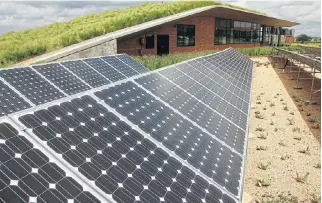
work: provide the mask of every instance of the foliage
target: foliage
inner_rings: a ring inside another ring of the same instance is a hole
[[[297,41],[302,42],[310,41],[311,39],[311,37],[305,34],[301,34],[297,36],[296,39]]]
[[[108,33],[128,27],[178,13],[196,8],[215,5],[223,5],[235,8],[237,7],[229,4],[225,4],[215,1],[173,1],[170,2],[143,3],[139,5],[117,10],[110,10],[94,14],[78,17],[66,22],[55,23],[45,26],[20,32],[9,32],[0,36],[0,67],[8,66],[25,59],[48,52],[54,51],[70,45]],[[249,11],[250,10],[239,7],[238,8]],[[251,10],[253,13],[259,13],[255,11]]]
[[[151,55],[141,56],[143,57],[131,56],[135,59],[147,67],[151,70],[153,70],[167,66],[187,60],[198,57],[210,54],[216,52],[214,51],[204,51],[206,52],[201,52],[181,53],[176,53],[167,55],[159,56]],[[253,48],[237,49],[237,50],[246,55],[251,56],[270,55],[271,53],[272,48],[268,47],[262,47],[258,48]]]

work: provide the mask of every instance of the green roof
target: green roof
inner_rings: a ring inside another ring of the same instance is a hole
[[[110,10],[98,13],[75,18],[67,22],[54,23],[49,25],[33,29],[26,30],[21,32],[9,32],[0,36],[0,67],[9,66],[23,60],[52,51],[58,50],[64,47],[74,44],[108,33],[128,27],[171,15],[196,8],[217,5],[222,5],[259,14],[265,15],[264,13],[228,4],[214,1],[174,1],[176,2],[156,3],[145,3],[127,8],[116,10]]]

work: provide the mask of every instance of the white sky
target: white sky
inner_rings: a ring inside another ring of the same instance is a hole
[[[58,2],[48,1],[19,1],[2,1],[0,4],[0,35],[9,31],[17,31],[37,27],[55,22],[66,21],[75,17],[98,12],[110,9],[115,9],[122,8],[142,3],[137,1],[87,1],[62,1]],[[265,12],[270,16],[291,20],[302,24],[294,27],[296,35],[304,33],[313,36],[321,36],[321,1],[285,1],[281,0],[277,1],[232,1],[229,2],[235,4],[245,7]]]

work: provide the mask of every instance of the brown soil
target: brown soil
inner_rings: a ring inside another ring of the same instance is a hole
[[[296,80],[298,73],[293,73],[299,69],[297,68],[292,68],[292,73],[289,72],[290,69],[288,68],[285,69],[286,74],[281,74],[282,68],[284,64],[281,63],[280,60],[273,60],[273,58],[269,58],[270,62],[274,64],[274,69],[277,74],[282,82],[288,93],[291,97],[296,105],[303,119],[305,120],[311,131],[318,141],[321,142],[321,130],[320,126],[321,122],[321,93],[319,92],[313,95],[312,101],[316,104],[311,105],[307,105],[305,101],[309,100],[309,96],[311,87],[312,80],[299,80],[299,86],[303,89],[295,89],[294,86],[296,86]],[[317,73],[315,78],[314,89],[320,89],[321,85],[321,74]],[[306,72],[301,71],[301,75],[300,78],[313,78],[310,72]],[[306,70],[310,71],[310,68],[306,69]],[[296,78],[293,80],[288,78]]]
[[[315,167],[320,161],[320,145],[311,132],[297,107],[297,102],[294,103],[291,96],[288,92],[289,88],[285,88],[280,78],[275,69],[271,66],[267,57],[257,57],[252,59],[261,63],[263,65],[257,65],[254,70],[252,94],[252,108],[250,114],[250,122],[244,187],[244,193],[251,195],[254,201],[262,202],[263,197],[271,196],[276,198],[280,193],[287,197],[296,196],[300,202],[311,202],[313,195],[320,196],[320,177],[321,169]],[[296,181],[296,173],[303,175],[309,173],[308,180],[302,183]],[[258,186],[257,181],[267,177],[270,181],[269,186]],[[264,171],[257,166],[261,163],[268,164],[268,168]],[[298,152],[306,149],[309,145],[308,155]],[[267,150],[256,150],[261,146]],[[264,131],[262,132],[258,131],[261,127]],[[261,136],[266,137],[266,139],[258,138]],[[316,115],[312,109],[312,114]],[[302,92],[306,91],[303,88]],[[302,100],[305,100],[304,95]]]

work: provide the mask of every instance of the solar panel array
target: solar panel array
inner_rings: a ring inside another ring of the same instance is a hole
[[[8,203],[10,197],[17,202],[170,202],[208,202],[241,202],[247,138],[250,95],[253,63],[249,59],[233,49],[227,49],[218,53],[188,61],[148,73],[148,69],[125,54],[32,66],[28,68],[17,68],[0,71],[0,84],[3,91],[0,102],[6,104],[1,110],[2,116],[13,112],[0,123],[0,138],[1,152],[0,200]]]

